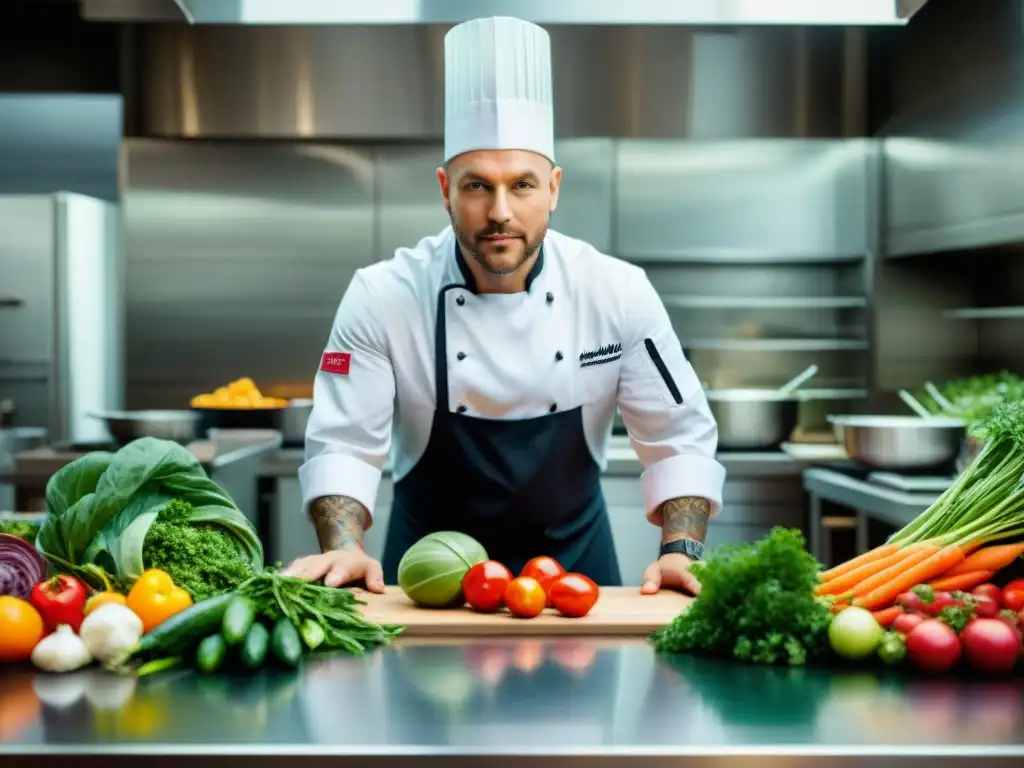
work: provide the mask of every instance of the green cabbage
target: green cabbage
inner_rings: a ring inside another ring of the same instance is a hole
[[[46,489],[47,516],[36,538],[36,548],[60,569],[72,571],[96,586],[107,573],[120,583],[131,583],[144,572],[143,545],[147,534],[163,508],[175,497],[194,507],[189,524],[217,526],[230,535],[255,571],[263,568],[263,549],[255,528],[224,491],[209,478],[197,458],[183,446],[173,442],[147,437],[135,440],[114,453],[98,451],[87,454],[51,476]]]
[[[421,606],[438,608],[456,605],[463,601],[461,585],[464,576],[472,566],[488,559],[488,555],[480,543],[468,535],[457,532],[437,532],[422,538],[403,555],[398,568],[398,582],[400,587],[409,598]]]

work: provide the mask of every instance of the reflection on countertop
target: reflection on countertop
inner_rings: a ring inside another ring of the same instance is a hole
[[[137,681],[92,670],[61,676],[8,671],[0,679],[0,755],[61,751],[187,753],[282,754],[488,753],[697,754],[760,747],[779,753],[897,754],[920,749],[933,755],[972,752],[1024,756],[1024,683],[915,679],[894,671],[763,668],[684,656],[659,657],[644,640],[548,638],[397,642],[394,647],[359,658],[343,656],[310,662],[301,671],[264,673],[252,678],[203,677],[183,670]]]

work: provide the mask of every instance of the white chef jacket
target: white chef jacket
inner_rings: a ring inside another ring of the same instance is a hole
[[[449,409],[465,416],[487,419],[528,419],[582,406],[583,429],[593,458],[603,470],[616,407],[620,409],[633,446],[643,466],[641,484],[649,520],[663,501],[687,495],[709,499],[714,516],[721,508],[725,469],[715,458],[718,432],[704,393],[674,331],[662,301],[640,267],[601,253],[585,242],[549,230],[544,242],[541,267],[526,292],[511,294],[474,294],[469,288],[444,291]],[[316,498],[335,494],[356,499],[372,514],[382,471],[390,449],[393,479],[397,482],[415,466],[427,447],[435,408],[435,326],[442,287],[468,284],[458,263],[455,235],[450,227],[410,248],[399,248],[393,258],[357,270],[341,301],[314,384],[313,408],[306,431],[305,460],[299,471],[304,510]],[[654,360],[659,356],[676,387],[674,393]]]

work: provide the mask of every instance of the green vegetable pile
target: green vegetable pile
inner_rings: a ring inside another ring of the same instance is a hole
[[[971,422],[977,422],[988,418],[997,407],[1007,402],[1024,400],[1024,379],[1017,375],[1006,371],[996,373],[971,377],[950,381],[938,388],[939,393],[946,402],[940,403],[927,391],[918,392],[916,397],[929,411],[937,415],[955,416]]]
[[[256,671],[272,660],[280,666],[296,667],[309,652],[339,650],[358,656],[377,646],[388,645],[403,628],[376,624],[367,620],[359,607],[366,603],[357,599],[351,590],[334,588],[282,575],[275,569],[268,569],[250,578],[235,591],[202,601],[165,621],[142,639],[136,657],[146,660],[138,674],[157,672],[191,658],[199,671],[208,674],[223,670]]]
[[[827,602],[815,596],[820,564],[806,551],[803,535],[797,530],[776,527],[760,541],[750,544],[726,545],[715,549],[706,561],[695,564],[694,571],[701,584],[701,591],[690,606],[670,624],[654,633],[651,639],[660,652],[729,656],[747,663],[800,665],[827,652],[831,612]]]
[[[131,585],[146,569],[146,542],[161,514],[175,498],[188,504],[172,508],[167,523],[178,527],[193,526],[207,532],[213,528],[231,539],[253,573],[263,568],[263,550],[255,528],[222,489],[210,479],[194,455],[178,443],[146,437],[135,440],[114,453],[99,451],[87,454],[51,476],[46,489],[47,516],[36,539],[36,548],[59,570],[71,572],[99,589],[112,581],[122,585]],[[148,551],[158,561],[169,552],[181,554],[186,550],[176,535],[170,546],[167,541],[169,528],[157,526],[158,542]]]
[[[36,522],[30,522],[15,520],[0,520],[0,534],[6,534],[16,536],[34,545],[41,524]]]
[[[156,568],[167,572],[175,583],[188,591],[196,602],[233,590],[254,575],[253,565],[242,553],[235,539],[220,527],[212,524],[190,524],[196,510],[191,504],[180,499],[172,499],[159,513],[146,535],[143,546],[143,562],[146,568]]]

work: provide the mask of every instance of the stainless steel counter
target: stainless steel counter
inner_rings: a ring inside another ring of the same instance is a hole
[[[725,467],[730,478],[745,476],[763,477],[798,476],[807,465],[794,459],[781,451],[768,452],[721,452],[717,458]],[[613,438],[608,454],[608,463],[604,476],[638,476],[644,471],[639,459],[626,438]],[[303,450],[299,448],[285,448],[267,457],[264,463],[265,476],[296,476],[303,459]],[[390,475],[390,465],[385,465],[385,475]]]
[[[10,767],[42,764],[46,757],[75,756],[75,766],[115,766],[145,755],[147,765],[169,765],[189,755],[188,764],[275,765],[326,765],[329,759],[354,758],[344,765],[394,765],[425,757],[465,757],[465,765],[624,765],[641,757],[646,765],[680,765],[679,756],[689,757],[688,765],[733,764],[740,757],[761,765],[812,765],[824,757],[843,765],[893,765],[928,756],[931,764],[954,765],[984,757],[1024,758],[1024,683],[918,679],[895,672],[753,667],[689,657],[658,657],[644,640],[544,639],[430,642],[405,641],[361,659],[342,657],[311,663],[298,672],[266,674],[249,680],[172,673],[140,681],[93,672],[64,677],[5,672],[0,683],[5,718],[0,737],[0,763]]]

